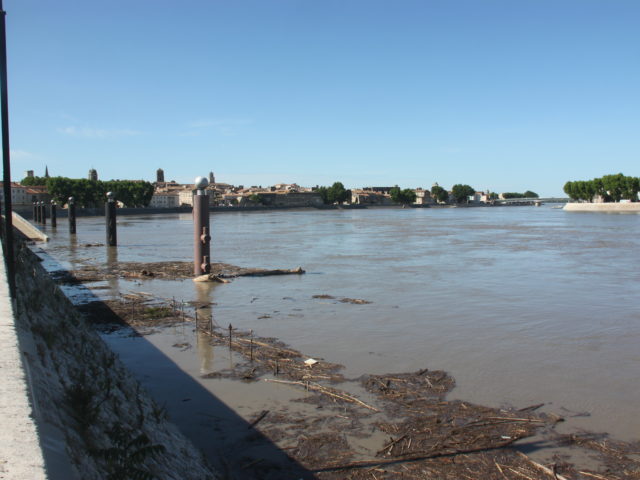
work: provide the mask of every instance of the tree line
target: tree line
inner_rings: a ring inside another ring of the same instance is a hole
[[[98,181],[100,180],[75,179],[64,177],[27,177],[20,182],[26,186],[41,185],[46,186],[48,192],[57,203],[63,205],[68,202],[69,197],[74,197],[77,206],[87,208],[98,207],[104,205],[107,192],[113,192],[116,199],[127,207],[145,207],[149,205],[154,192],[154,185],[148,181],[120,180]]]
[[[624,198],[633,202],[637,202],[640,189],[640,179],[637,177],[626,176],[621,173],[583,181],[569,181],[565,183],[563,190],[572,200],[592,202],[596,196],[600,196],[605,202],[618,202]]]
[[[314,189],[315,192],[319,193],[322,199],[325,204],[341,203],[350,200],[351,196],[351,191],[346,189],[341,182],[336,182],[330,187],[321,186]],[[408,205],[414,203],[417,197],[415,190],[411,189],[402,189],[396,185],[389,192],[392,201],[399,204]],[[476,191],[472,186],[465,184],[457,184],[452,186],[451,195],[456,203],[469,203],[469,197],[474,195]],[[438,185],[434,185],[430,191],[432,198],[439,203],[447,203],[451,194],[444,188]],[[503,194],[503,198],[539,198],[539,195],[532,191],[528,190],[523,193],[509,192]],[[492,192],[489,195],[490,199],[498,199],[498,194]]]

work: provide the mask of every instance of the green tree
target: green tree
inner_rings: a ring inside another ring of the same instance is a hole
[[[629,200],[633,202],[637,202],[640,189],[640,179],[637,177],[626,176],[621,173],[618,174],[606,175],[600,178],[595,178],[591,180],[567,181],[564,186],[564,192],[573,200],[582,200],[592,202],[595,196],[599,194],[605,202],[618,202],[623,199]]]
[[[24,186],[42,186],[46,185],[47,178],[45,177],[41,177],[35,176],[33,177],[25,177],[25,178],[21,180],[20,184]]]
[[[250,201],[256,204],[260,204],[260,205],[264,204],[264,199],[260,194],[254,193],[248,197],[249,201]]]
[[[452,187],[452,193],[457,203],[468,203],[468,197],[475,194],[475,189],[469,185],[463,184],[457,184]]]
[[[52,198],[61,204],[66,204],[69,197],[74,196],[77,206],[84,207],[101,207],[106,200],[106,193],[110,191],[115,194],[116,199],[128,207],[141,207],[148,206],[154,192],[154,186],[150,182],[125,180],[95,181],[84,179],[72,179],[64,177],[50,177],[46,183],[47,189]]]
[[[431,194],[433,198],[435,198],[438,203],[445,203],[448,201],[449,195],[447,191],[442,187],[437,185],[434,185],[431,190]]]
[[[315,191],[319,194],[324,204],[330,204],[329,199],[328,192],[328,188],[324,186],[319,186],[321,187],[317,187]]]
[[[532,191],[528,190],[523,193],[523,197],[526,198],[539,198],[539,195]]]
[[[521,193],[515,192],[504,192],[503,191],[502,196],[504,199],[513,199],[522,198],[525,196]]]
[[[397,185],[390,190],[390,194],[391,198],[394,203],[398,203],[404,205],[408,205],[414,203],[417,197],[415,191],[411,189],[400,189]]]
[[[350,191],[346,190],[344,186],[341,182],[335,182],[332,186],[328,188],[327,195],[328,200],[330,204],[337,203],[342,203],[346,201],[350,198]]]

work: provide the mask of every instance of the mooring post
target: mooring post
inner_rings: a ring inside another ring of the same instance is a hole
[[[76,214],[75,201],[74,197],[69,197],[68,202],[68,210],[69,232],[71,234],[76,234]]]
[[[46,206],[44,201],[41,202],[41,221],[43,225],[46,224],[47,215]]]
[[[54,200],[51,200],[50,208],[51,220],[51,226],[56,228],[57,224],[57,208],[56,204]]]
[[[206,189],[208,185],[208,181],[206,177],[196,177],[195,182],[196,192],[193,198],[194,241],[194,275],[198,276],[210,273],[210,249],[209,210],[209,199]]]
[[[107,192],[107,201],[105,204],[106,230],[106,240],[108,246],[117,246],[116,215],[116,201],[115,196],[113,192]]]

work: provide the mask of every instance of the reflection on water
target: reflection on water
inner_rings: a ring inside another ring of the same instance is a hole
[[[493,405],[508,403],[523,407],[545,401],[549,410],[592,413],[590,417],[569,418],[568,428],[582,427],[609,432],[623,439],[638,438],[640,430],[638,372],[640,365],[640,281],[640,215],[574,214],[551,208],[516,207],[475,209],[389,209],[231,213],[211,215],[213,260],[244,266],[271,268],[305,267],[307,275],[237,279],[229,285],[200,285],[189,281],[114,281],[108,285],[117,290],[143,290],[164,298],[215,304],[215,323],[254,330],[258,336],[276,336],[306,354],[346,365],[348,375],[416,370],[423,367],[448,370],[458,381],[453,396]],[[80,246],[104,241],[103,218],[79,218],[76,244],[63,229],[47,232],[53,239],[46,248],[64,264],[116,263],[120,261],[191,260],[192,224],[189,214],[119,218],[119,248]],[[180,356],[191,355],[195,372],[209,371],[214,363],[213,353],[198,337],[196,348]],[[322,294],[369,300],[371,305],[355,305],[313,296]],[[211,309],[198,309],[199,320],[211,314]]]

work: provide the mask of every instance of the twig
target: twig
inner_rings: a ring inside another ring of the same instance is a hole
[[[532,411],[536,410],[545,405],[545,403],[541,403],[533,405],[517,410],[519,412],[525,412]]]
[[[357,404],[372,411],[379,412],[380,410],[367,404],[356,398],[343,392],[337,393],[333,392],[329,389],[318,384],[312,384],[309,382],[293,381],[270,379],[265,379],[265,381],[285,384],[302,386],[309,390],[313,390],[341,400]]]
[[[390,454],[390,452],[394,445],[395,445],[406,437],[407,435],[405,434],[395,440],[394,441],[392,437],[392,441],[386,445],[380,450],[376,453],[376,455],[380,455],[381,454],[387,450],[389,450],[388,454]]]
[[[606,478],[606,477],[588,472],[583,471],[579,471],[580,474],[595,478],[605,480],[610,480]]]
[[[262,420],[266,417],[269,412],[269,410],[265,410],[261,412],[261,413],[256,420],[255,420],[249,424],[247,428],[250,429],[254,427]]]
[[[558,480],[568,480],[567,478],[554,472],[554,471],[532,460],[527,456],[520,452],[516,451],[516,453],[528,462],[542,471]]]

